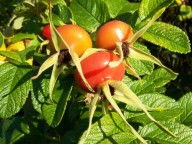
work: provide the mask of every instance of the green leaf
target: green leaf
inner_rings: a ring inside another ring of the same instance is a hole
[[[32,57],[34,54],[36,50],[40,45],[40,42],[36,39],[31,40],[30,42],[25,49],[20,52],[19,53],[21,57],[23,62],[24,62],[30,58],[32,58]]]
[[[170,69],[162,64],[160,60],[153,56],[132,46],[130,46],[129,51],[129,57],[132,58],[136,59],[143,60],[147,61],[152,62],[157,65],[164,68],[165,69],[169,71],[169,72],[174,74],[176,75],[178,74],[174,72]]]
[[[2,33],[0,31],[0,49],[4,43],[4,39]]]
[[[136,22],[138,16],[134,16],[137,12],[140,5],[140,3],[135,3],[131,2],[131,3],[127,1],[128,2],[122,5],[123,6],[120,10],[116,18],[114,19],[118,19],[127,23],[131,25],[132,27],[135,23],[135,20]]]
[[[42,114],[42,109],[41,109],[43,104],[45,103],[46,99],[48,99],[49,91],[49,81],[50,77],[49,77],[45,74],[43,74],[39,77],[37,77],[39,78],[32,81],[33,87],[32,94],[31,99],[32,97],[32,102],[33,106],[35,109],[36,110],[41,114]]]
[[[51,0],[51,3],[53,5],[59,4],[60,3],[64,1],[62,0]],[[43,0],[41,1],[48,5],[50,1],[50,0]]]
[[[128,61],[130,64],[135,70],[138,75],[150,74],[153,70],[154,66],[155,65],[151,62],[146,61],[142,60],[138,60],[133,58],[128,58]],[[150,54],[150,53],[146,46],[145,46],[141,44],[136,42],[135,44],[134,42],[134,46],[143,51]]]
[[[160,122],[172,131],[178,136],[178,138],[174,138],[170,136],[165,133],[162,133],[162,130],[156,126],[156,125],[152,123],[145,126],[141,129],[140,133],[143,137],[153,141],[157,143],[164,144],[191,144],[192,140],[192,136],[191,138],[192,133],[192,129],[182,124],[171,121],[166,121],[162,122]]]
[[[148,93],[150,94],[146,94],[138,96],[138,97],[142,102],[142,103],[148,107],[152,108],[156,108],[156,110],[151,110],[150,114],[157,120],[160,121],[162,121],[166,119],[173,120],[177,118],[183,111],[183,110],[177,102],[175,102],[175,100],[161,94],[155,93]],[[143,124],[150,123],[150,121],[144,113],[139,109],[135,108],[132,106],[127,105],[125,110],[124,113],[125,116],[128,121],[138,122]]]
[[[121,81],[108,81],[109,85],[113,87],[115,89],[114,98],[115,99],[119,101],[124,103],[133,105],[133,106],[141,109],[152,122],[153,122],[164,131],[170,135],[174,137],[176,137],[171,131],[164,126],[151,116],[149,112],[148,113],[149,108],[150,110],[151,108],[146,107],[141,101],[136,94],[132,91],[131,90],[126,84]],[[108,100],[110,99],[105,95]],[[114,107],[113,104],[112,106]],[[143,142],[142,140],[141,142]],[[105,91],[104,92],[105,94]]]
[[[141,95],[142,94],[155,92],[161,87],[162,87],[168,83],[172,80],[175,80],[177,76],[177,75],[174,74],[162,68],[160,68],[155,70],[149,75],[147,75],[142,78],[142,83],[138,82],[140,81],[135,81],[131,83],[132,82],[127,83],[130,87],[132,91],[138,95]]]
[[[121,140],[118,138],[122,137],[122,139],[123,143],[127,143],[131,142],[136,139],[134,135],[130,133],[128,129],[123,121],[120,116],[116,113],[111,113],[109,114],[108,114],[103,117],[98,121],[93,124],[89,135],[87,139],[84,144],[96,144],[101,142],[116,143]],[[86,133],[85,131],[83,135],[81,138],[83,138]]]
[[[64,25],[64,23],[62,19],[57,15],[53,13],[52,16],[52,21],[54,25],[55,26],[59,26]]]
[[[139,14],[139,18],[142,22],[143,21],[149,18],[153,17],[154,14],[161,9],[165,7],[167,7],[174,1],[172,0],[142,0],[141,5],[140,3]]]
[[[152,26],[142,35],[142,39],[143,38],[148,41],[155,44],[163,47],[173,52],[184,53],[188,53],[191,51],[189,39],[185,33],[182,30],[175,26],[161,22],[154,22]]]
[[[15,60],[19,62],[22,62],[22,58],[20,54],[18,52],[6,51],[0,51],[0,55],[4,56],[10,59]]]
[[[68,6],[66,4],[60,3],[56,5],[55,6],[53,10],[53,13],[57,14],[62,20],[64,23],[69,23],[71,18],[72,18],[72,13]]]
[[[5,63],[1,65],[0,66],[0,117],[2,118],[6,118],[10,117],[18,112],[23,106],[24,105],[29,93],[31,89],[31,79],[30,81],[31,75],[31,68],[29,65],[23,64],[17,64],[19,65],[9,63]]]
[[[109,0],[104,0],[104,1],[106,5],[109,10],[109,13],[111,18],[115,18],[124,6],[128,3],[127,0],[117,0],[113,1]]]
[[[178,102],[183,109],[184,111],[180,116],[180,122],[184,124],[191,125],[192,121],[192,92],[190,92],[188,93],[182,97],[180,98]]]
[[[13,44],[14,43],[24,39],[32,39],[36,38],[36,35],[32,34],[23,33],[19,33],[15,35],[14,36],[11,40]]]
[[[59,81],[58,82],[55,87],[55,90],[53,94],[53,100],[58,102],[56,103],[45,103],[42,107],[42,109],[43,115],[46,121],[50,126],[54,127],[58,126],[64,115],[68,100],[69,100],[72,88],[73,82],[73,80],[69,76]]]
[[[89,32],[93,32],[97,30],[96,29],[108,20],[110,19],[110,18],[109,14],[108,9],[105,4],[102,0],[80,0],[82,1],[77,0],[73,0],[70,5],[70,7],[74,17],[74,19],[78,25],[84,28]]]
[[[99,143],[100,144],[115,144],[113,143],[119,144],[123,144],[127,143],[127,144],[132,142],[136,139],[135,138],[130,132],[123,132],[115,134],[114,134],[109,137],[108,138],[108,139],[101,140]]]
[[[0,132],[0,143],[3,144],[7,144],[14,143],[27,134],[29,134],[29,127],[23,118],[19,117],[14,117],[10,119],[1,120],[0,127],[1,127]]]

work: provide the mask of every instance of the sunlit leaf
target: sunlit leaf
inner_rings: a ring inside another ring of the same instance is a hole
[[[85,144],[95,144],[102,143],[100,144],[108,143],[106,144],[119,143],[129,143],[133,142],[136,138],[129,130],[127,126],[126,126],[124,122],[118,114],[114,112],[113,112],[104,116],[98,121],[93,124],[89,135],[87,139],[84,143]],[[86,130],[83,134],[84,135],[80,138],[82,139],[86,133]],[[72,135],[67,135],[70,136],[74,136],[72,132]]]
[[[172,131],[179,137],[175,138],[174,138],[170,136],[165,133],[162,133],[161,129],[160,129],[153,123],[151,123],[145,126],[141,129],[140,134],[144,137],[149,138],[147,139],[152,140],[157,143],[166,144],[191,144],[192,140],[191,134],[192,136],[192,130],[191,128],[179,123],[172,121],[167,120],[165,121],[160,122]]]
[[[37,36],[33,34],[21,33],[17,33],[19,34],[15,34],[11,39],[12,43],[13,43],[26,39],[35,39],[36,37]]]
[[[177,73],[175,73],[170,69],[163,65],[160,61],[161,60],[159,60],[155,57],[140,50],[132,46],[130,46],[129,51],[130,49],[129,56],[130,57],[136,59],[149,61],[154,63],[164,68],[174,74],[177,75]]]
[[[49,95],[48,97],[49,93],[49,84],[50,78],[49,74],[42,74],[38,77],[39,78],[32,81],[33,87],[32,93],[30,94],[32,94],[31,97],[33,106],[35,109],[35,110],[41,114],[42,114],[42,106],[45,102],[47,98],[48,100]]]
[[[169,134],[174,137],[176,137],[176,135],[175,135],[168,129],[161,124],[152,117],[145,106],[135,94],[135,93],[132,92],[130,88],[127,87],[127,85],[120,81],[108,81],[109,85],[110,85],[114,88],[120,92],[125,96],[126,96],[128,100],[132,101],[132,103],[133,103],[142,110],[143,110],[150,120],[152,121],[158,126],[162,129]]]
[[[165,10],[165,8],[163,8],[161,9],[155,13],[149,22],[146,22],[148,23],[135,33],[129,38],[126,40],[128,43],[128,44],[132,44],[133,43],[146,32],[149,28],[161,15]]]
[[[103,1],[105,2],[107,7],[108,7],[110,15],[112,18],[115,18],[121,10],[128,2],[127,0],[116,0],[114,1],[108,0]]]
[[[139,17],[140,21],[143,21],[152,17],[153,17],[154,14],[158,11],[163,8],[167,8],[173,1],[174,0],[142,0],[139,8]]]
[[[89,32],[94,32],[99,26],[103,24],[108,20],[110,19],[110,18],[109,14],[108,9],[103,1],[104,0],[73,0],[70,5],[71,10],[74,17],[74,19],[77,23],[80,26],[84,28]]]
[[[191,125],[192,121],[192,93],[190,92],[186,94],[180,98],[178,102],[179,102],[180,106],[182,107],[184,112],[180,115],[180,119],[179,119],[181,123],[188,125]]]
[[[174,120],[180,116],[180,115],[183,111],[182,107],[173,99],[167,96],[157,93],[149,93],[147,94],[146,94],[138,96],[138,97],[142,102],[142,103],[151,108],[157,108],[155,109],[148,109],[150,113],[156,120],[161,121],[166,120],[164,119]],[[129,105],[127,105],[124,112],[125,117],[130,121],[138,122],[144,124],[150,123],[150,121],[144,113],[139,109]]]
[[[31,79],[30,81],[31,75],[31,67],[25,63],[13,64],[9,63],[5,63],[1,65],[0,66],[0,117],[3,118],[7,118],[12,116],[19,112],[25,103],[30,91],[31,91]]]
[[[49,125],[53,127],[57,127],[60,123],[62,119],[66,109],[71,93],[73,86],[73,82],[71,77],[69,76],[70,77],[65,77],[59,80],[56,84],[54,88],[55,88],[55,91],[53,91],[53,95],[52,95],[54,103],[49,101],[49,100],[42,105],[42,111],[44,118],[48,124]]]
[[[165,48],[173,52],[183,53],[185,54],[190,52],[191,51],[189,39],[185,32],[184,32],[179,28],[175,26],[166,23],[160,22],[154,22],[154,24],[142,35],[142,39],[143,38],[148,41],[155,44]]]

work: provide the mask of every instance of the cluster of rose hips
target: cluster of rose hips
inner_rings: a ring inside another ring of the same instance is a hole
[[[81,61],[81,65],[83,73],[87,81],[93,90],[95,91],[108,80],[116,80],[121,81],[123,78],[125,73],[125,69],[122,61],[122,63],[115,67],[108,66],[110,62],[119,60],[119,56],[113,52],[116,48],[116,42],[122,42],[126,40],[133,35],[131,27],[127,24],[121,21],[115,20],[109,22],[105,24],[98,30],[96,38],[96,47],[107,50],[105,51],[98,51],[92,54],[85,58]],[[58,27],[57,30],[71,50],[75,51],[80,58],[86,50],[92,48],[92,42],[91,38],[87,32],[82,28],[76,25],[69,24]],[[51,36],[50,25],[46,25],[41,32],[46,39],[50,39],[50,53],[52,54],[57,53],[52,43]],[[91,92],[87,87],[79,74],[77,70],[75,70],[75,79],[78,86],[87,92]],[[62,56],[64,54],[64,50],[60,50],[60,56],[59,61],[64,64],[70,60],[70,56],[65,52],[65,56]]]
[[[146,108],[138,98],[122,81],[124,77],[126,70],[136,77],[140,79],[139,75],[138,75],[127,61],[128,56],[134,57],[138,59],[151,61],[159,65],[165,67],[157,59],[133,47],[133,44],[139,35],[143,34],[133,34],[132,28],[127,24],[121,21],[115,20],[108,22],[99,28],[96,35],[95,46],[97,48],[93,48],[92,40],[88,33],[84,29],[79,26],[71,24],[67,24],[56,28],[52,25],[47,25],[43,28],[42,33],[45,38],[49,40],[50,46],[50,51],[51,57],[43,64],[35,78],[43,72],[47,68],[54,65],[53,72],[50,82],[50,96],[52,93],[53,87],[59,73],[58,71],[62,69],[64,65],[65,66],[71,64],[75,66],[74,75],[75,81],[78,87],[87,93],[86,95],[90,106],[89,125],[87,133],[82,141],[83,142],[89,134],[91,127],[91,123],[97,104],[102,100],[102,107],[104,112],[107,114],[109,103],[113,108],[121,117],[130,129],[130,131],[143,143],[147,143],[126,120],[117,104],[116,104],[115,100],[123,102],[127,104],[131,104],[143,110],[150,119],[165,131],[174,137],[175,135],[163,126],[151,116],[147,110],[151,108]],[[147,29],[149,25],[144,28]],[[141,31],[144,32],[143,28]]]

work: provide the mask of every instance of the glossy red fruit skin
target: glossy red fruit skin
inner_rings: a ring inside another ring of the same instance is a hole
[[[103,51],[99,51],[101,52],[97,52],[89,56],[83,60],[81,62],[82,70],[85,77],[85,78],[92,88],[92,89],[96,91],[99,87],[107,82],[107,80],[112,80],[121,81],[123,78],[125,74],[125,70],[124,65],[122,62],[119,66],[113,68],[109,67],[109,62],[119,60],[119,57],[113,53],[111,52]],[[84,83],[79,73],[76,69],[74,74],[76,83],[81,89],[87,92],[90,92]]]
[[[51,37],[50,25],[48,24],[49,25],[45,25],[42,30],[42,34],[48,41]]]
[[[126,40],[132,36],[133,34],[132,29],[129,25],[124,22],[118,20],[114,20],[106,23],[102,26],[99,29],[96,36],[96,45],[98,48],[102,48],[110,50],[114,50],[116,47],[116,42],[122,42]]]
[[[81,27],[76,25],[70,24],[65,24],[67,25],[63,25],[57,28],[57,30],[61,36],[70,48],[75,52],[76,52],[79,57],[84,53],[86,49],[91,48],[92,48],[92,40],[89,34]],[[51,54],[55,53],[56,52],[54,47],[51,43]]]

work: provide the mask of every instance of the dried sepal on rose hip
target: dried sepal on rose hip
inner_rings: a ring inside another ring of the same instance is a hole
[[[134,106],[144,111],[151,121],[152,121],[168,133],[173,136],[176,136],[157,121],[148,113],[148,109],[152,110],[158,110],[158,109],[146,107],[138,98],[122,81],[123,78],[125,74],[125,68],[123,62],[121,62],[118,66],[114,67],[110,67],[110,63],[114,61],[119,60],[118,56],[112,52],[106,51],[99,51],[101,52],[96,52],[82,60],[81,63],[82,71],[84,76],[86,80],[95,92],[96,93],[93,93],[88,89],[80,75],[78,71],[76,69],[74,75],[76,84],[79,87],[86,92],[87,92],[87,96],[86,98],[89,102],[90,106],[89,109],[89,125],[87,131],[84,135],[83,140],[82,138],[81,142],[84,142],[88,136],[91,129],[92,119],[98,103],[101,101],[104,114],[105,113],[109,112],[108,111],[109,106],[111,105],[116,112],[120,115],[123,120],[127,125],[132,133],[143,143],[147,143],[126,120],[121,110],[116,103],[115,100]]]
[[[67,46],[76,53],[80,57],[88,48],[92,48],[92,41],[90,35],[81,27],[77,25],[69,24],[65,24],[67,25],[63,25],[56,28],[57,31],[65,42],[66,42]],[[50,48],[51,50],[51,54],[52,54],[56,53],[56,49],[54,45],[52,40],[51,39],[51,44]],[[63,46],[59,44],[60,48],[61,47]]]
[[[50,82],[49,87],[49,92],[50,98],[53,102],[52,97],[52,93],[57,79],[61,72],[65,69],[68,64],[72,62],[75,65],[79,72],[86,85],[90,91],[94,91],[93,90],[86,81],[82,72],[81,66],[80,63],[80,59],[79,57],[83,54],[86,49],[92,48],[92,41],[88,33],[82,28],[76,25],[70,24],[63,25],[57,28],[53,25],[52,16],[51,3],[50,5],[50,17],[49,15],[50,21],[49,19],[50,25],[51,39],[49,40],[51,44],[51,54],[52,54],[41,66],[36,76],[32,77],[32,79],[36,79],[41,73],[50,67],[53,66],[53,70],[52,70]]]
[[[81,61],[81,65],[84,76],[89,84],[92,88],[92,89],[96,91],[96,90],[107,82],[107,80],[114,80],[121,81],[123,78],[125,74],[125,69],[123,63],[122,63],[116,67],[113,68],[109,66],[109,63],[113,61],[119,60],[119,57],[113,53],[111,52],[103,51],[105,52],[97,52],[89,56]],[[74,75],[75,73],[75,80],[77,85],[82,89],[87,92],[91,92],[89,90],[84,83],[77,69],[76,68]]]
[[[162,125],[157,121],[149,114],[148,110],[158,110],[158,108],[150,108],[144,105],[132,91],[121,81],[123,78],[125,72],[125,68],[135,76],[139,78],[139,77],[135,71],[126,60],[129,57],[131,57],[143,60],[147,60],[152,62],[169,70],[169,69],[162,65],[160,61],[154,57],[138,49],[133,47],[133,44],[140,35],[144,33],[148,27],[152,24],[153,19],[137,33],[133,34],[130,26],[123,23],[122,22],[118,25],[119,21],[113,21],[105,24],[98,32],[96,38],[96,43],[97,47],[109,50],[108,52],[97,52],[90,55],[81,60],[81,65],[83,74],[86,80],[95,92],[90,100],[90,106],[89,125],[88,129],[83,138],[80,142],[84,142],[89,134],[91,128],[91,124],[94,112],[99,101],[101,100],[102,102],[103,111],[107,112],[108,104],[111,104],[113,108],[121,117],[130,129],[131,132],[143,143],[147,143],[133,128],[126,120],[121,110],[116,103],[115,100],[134,106],[143,110],[150,120],[152,121],[164,131],[174,137],[177,137],[172,132]],[[78,86],[86,92],[90,92],[87,88],[79,73],[75,70],[75,80]],[[126,29],[126,32],[123,31],[121,32],[122,29]],[[117,27],[120,26],[123,25],[123,28]]]
[[[116,67],[118,65],[123,61],[127,70],[134,76],[140,79],[139,75],[136,72],[127,59],[128,57],[136,59],[149,61],[154,63],[166,69],[170,72],[176,74],[171,70],[165,66],[155,57],[138,49],[133,46],[134,42],[145,32],[162,13],[164,11],[164,7],[152,17],[152,18],[145,26],[135,33],[133,33],[131,26],[121,21],[117,20],[115,20],[108,22],[102,26],[100,28],[97,33],[96,38],[96,45],[97,47],[113,51],[119,55],[120,59],[120,60],[115,62],[111,62],[110,66],[112,67]]]
[[[79,70],[75,70],[74,77],[75,75],[75,81],[78,86],[89,94],[86,95],[92,96],[89,100],[90,105],[89,110],[89,125],[87,131],[84,135],[83,139],[81,139],[80,143],[84,143],[90,132],[92,123],[92,119],[98,103],[101,100],[103,100],[103,106],[104,111],[107,111],[108,107],[109,106],[105,104],[109,102],[110,102],[114,108],[119,114],[128,126],[133,134],[144,143],[146,143],[144,139],[137,133],[131,125],[127,122],[120,109],[114,102],[113,98],[106,97],[106,91],[104,90],[107,85],[108,87],[108,81],[110,80],[117,81],[121,81],[123,78],[125,74],[125,69],[123,63],[122,63],[116,67],[110,67],[109,64],[112,61],[117,60],[120,58],[118,56],[111,52],[103,51],[100,52],[96,52],[82,60],[81,63],[83,74],[86,80],[95,92],[95,93],[90,94],[91,93],[85,84],[78,71]],[[105,101],[102,99],[106,99]]]

